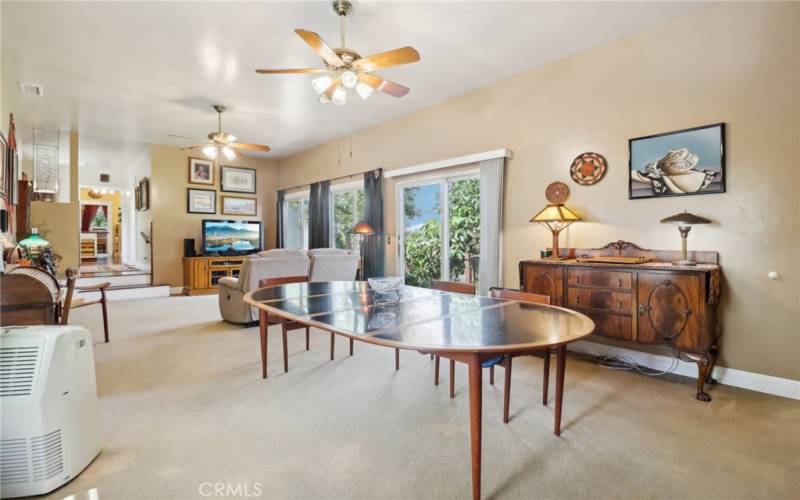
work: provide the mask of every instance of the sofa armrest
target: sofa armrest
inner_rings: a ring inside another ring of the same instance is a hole
[[[222,277],[218,282],[220,288],[226,288],[232,290],[240,290],[240,283],[238,278],[230,277]]]

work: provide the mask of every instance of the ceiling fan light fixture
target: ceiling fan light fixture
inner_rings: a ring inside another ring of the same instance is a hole
[[[331,99],[334,104],[340,105],[344,105],[346,102],[346,91],[341,87],[337,87],[334,91],[332,95]]]
[[[202,152],[208,159],[212,160],[216,158],[217,154],[217,147],[211,144],[208,144],[202,148]]]
[[[331,103],[331,99],[324,93],[322,93],[319,95],[319,99],[318,99],[320,103],[325,104]]]
[[[321,94],[330,87],[333,82],[329,75],[324,75],[319,77],[312,79],[311,83],[312,87],[317,94]]]
[[[358,83],[358,75],[353,71],[349,69],[345,69],[347,70],[342,71],[340,75],[341,80],[343,85],[348,88],[354,88]]]
[[[373,93],[374,89],[368,85],[360,81],[355,88],[356,91],[363,100],[367,100],[371,95]]]
[[[230,161],[236,158],[236,154],[232,148],[226,145],[222,147],[222,152],[226,159]]]

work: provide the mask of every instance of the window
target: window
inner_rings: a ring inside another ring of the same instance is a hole
[[[308,249],[309,217],[308,207],[309,201],[309,196],[306,192],[291,197],[287,197],[284,202],[283,224],[284,226],[284,243],[283,247],[287,249]]]
[[[400,249],[399,269],[408,285],[430,286],[431,280],[446,280],[472,283],[477,285],[480,235],[480,199],[479,178],[475,174],[455,177],[442,177],[419,181],[412,181],[398,184],[398,202]]]
[[[331,244],[334,248],[359,250],[360,238],[350,234],[355,224],[364,219],[364,190],[360,182],[356,185],[349,184],[331,187]]]

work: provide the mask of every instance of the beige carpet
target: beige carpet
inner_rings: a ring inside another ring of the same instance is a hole
[[[204,482],[221,482],[240,487],[239,496],[261,492],[263,498],[323,499],[468,498],[470,494],[468,418],[465,367],[457,366],[457,399],[448,399],[446,363],[442,367],[442,385],[432,386],[433,362],[414,352],[402,352],[400,372],[394,371],[393,350],[357,343],[355,357],[347,357],[347,340],[338,341],[336,362],[328,361],[328,336],[312,332],[312,350],[305,353],[302,330],[290,333],[290,372],[282,374],[278,329],[270,338],[270,379],[261,380],[257,331],[221,323],[214,296],[166,298],[110,303],[111,344],[101,344],[100,312],[88,307],[74,311],[71,320],[94,331],[103,450],[93,464],[71,483],[53,493],[51,497],[118,499],[203,498],[199,489]],[[515,360],[510,424],[501,424],[502,386],[484,386],[483,498],[767,499],[800,498],[800,402],[722,386],[711,388],[712,404],[695,401],[692,380],[686,378],[654,379],[632,373],[612,371],[571,356],[568,366],[562,438],[552,436],[552,407],[539,404],[541,361],[534,358]]]

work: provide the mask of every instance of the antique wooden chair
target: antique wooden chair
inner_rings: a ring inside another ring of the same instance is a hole
[[[56,278],[46,270],[36,267],[17,267],[0,276],[0,305],[2,312],[1,325],[68,324],[70,311],[75,308],[101,304],[105,342],[109,342],[106,289],[111,283],[104,283],[87,286],[76,286],[77,271],[71,268],[67,270],[66,288],[63,289]],[[87,300],[75,297],[76,292],[98,292],[101,297],[96,300]]]
[[[506,424],[509,420],[510,392],[510,388],[512,361],[513,357],[524,355],[538,355],[544,357],[543,376],[543,405],[547,405],[549,380],[550,348],[545,348],[531,353],[517,354],[508,353],[504,355],[502,361],[505,369],[504,390],[504,403],[503,420]],[[546,295],[524,292],[518,290],[493,287],[489,291],[490,297],[532,303],[550,305],[550,297]]]

